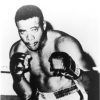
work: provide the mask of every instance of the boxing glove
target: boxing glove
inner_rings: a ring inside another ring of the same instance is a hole
[[[56,52],[52,53],[49,59],[50,65],[51,65],[50,70],[50,71],[54,72],[54,75],[59,76],[63,75],[68,76],[74,79],[77,79],[81,74],[81,70],[79,68],[75,68],[77,67],[74,61],[67,53],[63,52]]]
[[[13,77],[14,81],[19,82],[21,79],[21,77],[24,77],[24,73],[28,72],[30,67],[30,62],[32,58],[30,55],[22,53],[16,53],[14,54],[13,54],[10,60],[10,71]]]

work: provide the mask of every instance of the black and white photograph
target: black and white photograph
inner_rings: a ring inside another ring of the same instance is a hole
[[[1,33],[0,40],[0,76],[0,100],[100,100],[100,69],[100,60],[99,62],[100,56],[100,9],[99,4],[100,4],[99,0],[51,0],[4,0],[0,2],[0,35]]]

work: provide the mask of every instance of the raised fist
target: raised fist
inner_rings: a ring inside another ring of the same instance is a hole
[[[10,60],[10,70],[12,75],[15,80],[16,82],[16,80],[19,81],[20,81],[21,77],[23,77],[25,72],[29,71],[30,66],[30,62],[32,58],[30,55],[22,53],[16,53],[13,55],[12,56]]]
[[[69,76],[74,79],[77,79],[80,75],[80,69],[75,67],[77,66],[76,65],[74,61],[67,53],[63,52],[56,52],[52,53],[49,59],[50,64],[51,66],[50,71],[54,72],[54,75],[59,76],[64,75],[65,76]]]

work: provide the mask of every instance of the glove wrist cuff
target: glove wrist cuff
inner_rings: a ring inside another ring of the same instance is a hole
[[[25,78],[24,74],[20,74],[22,75],[13,75],[13,78],[16,83],[19,83],[22,79],[26,79]]]
[[[80,68],[76,68],[75,73],[76,77],[75,75],[74,79],[78,79],[82,74],[83,72]]]
[[[75,69],[75,74],[76,76],[80,76],[81,70],[78,68]]]

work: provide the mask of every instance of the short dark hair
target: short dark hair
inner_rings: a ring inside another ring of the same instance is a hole
[[[17,10],[15,17],[15,23],[19,21],[20,20],[25,20],[29,18],[35,17],[39,17],[40,24],[43,25],[43,21],[44,19],[41,9],[36,6],[32,5],[25,5],[21,7]]]

